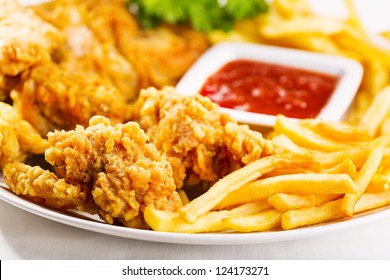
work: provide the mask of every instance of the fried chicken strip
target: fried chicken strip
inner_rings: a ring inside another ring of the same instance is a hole
[[[40,134],[26,121],[21,119],[14,108],[10,105],[2,102],[0,102],[0,168],[3,168],[6,164],[14,162],[23,162],[29,154],[42,154],[48,146],[47,140],[41,138]]]
[[[0,75],[7,75],[14,76],[31,67],[50,60],[50,55],[52,51],[60,45],[63,39],[62,35],[55,27],[50,24],[45,22],[37,16],[31,11],[23,7],[15,0],[0,0]]]
[[[92,1],[68,0],[57,0],[31,7],[36,13],[65,33],[66,42],[54,53],[54,60],[62,63],[67,62],[68,66],[72,67],[74,71],[81,71],[88,75],[99,75],[101,78],[111,82],[122,94],[125,100],[130,101],[134,100],[137,96],[138,75],[131,63],[128,62],[117,49],[113,41],[105,40],[101,40],[95,33],[96,30],[91,29],[89,25],[97,21],[104,20],[104,17],[100,18],[92,17],[92,13],[91,9],[96,9],[101,6],[97,0]],[[130,13],[121,7],[121,13]],[[111,26],[101,26],[101,29],[107,29]],[[113,11],[116,17],[119,11]],[[112,4],[105,6],[115,6]]]
[[[181,204],[180,199],[175,190],[172,169],[168,162],[162,158],[155,146],[148,142],[148,138],[140,128],[138,124],[133,122],[122,124],[111,125],[108,119],[101,116],[96,116],[90,119],[89,127],[85,128],[78,126],[74,131],[56,131],[48,134],[51,147],[45,151],[46,160],[56,168],[58,174],[71,184],[83,184],[92,186],[92,196],[99,209],[99,215],[109,223],[120,223],[126,226],[143,228],[147,226],[143,220],[142,212],[147,205],[159,209],[176,210]]]
[[[84,211],[88,196],[88,193],[83,192],[79,186],[74,186],[66,183],[64,179],[58,179],[54,173],[44,170],[38,166],[31,167],[31,166],[21,163],[12,163],[6,165],[3,171],[6,184],[15,194],[25,197],[37,203],[62,210],[77,208]]]
[[[100,76],[91,74],[86,77],[84,72],[74,72],[72,67],[66,64],[56,64],[52,62],[44,65],[35,67],[30,71],[23,73],[22,79],[23,81],[11,94],[15,106],[24,119],[28,121],[43,135],[55,129],[74,129],[77,124],[87,126],[90,118],[95,115],[102,115],[108,117],[115,123],[123,122],[126,118],[128,106],[123,97],[116,88],[110,84],[100,80]]]
[[[173,167],[175,178],[175,182],[178,188],[182,187],[184,180],[188,175],[195,174],[201,180],[213,183],[221,177],[232,171],[232,168],[242,166],[272,152],[272,145],[258,132],[250,130],[248,126],[238,124],[226,114],[220,112],[219,107],[208,98],[200,95],[188,96],[177,94],[173,88],[167,87],[162,90],[151,88],[141,91],[140,96],[133,109],[133,119],[139,122],[157,148],[166,157]]]

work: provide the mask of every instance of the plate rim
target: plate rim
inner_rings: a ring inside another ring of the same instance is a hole
[[[27,212],[47,219],[56,222],[77,228],[117,237],[146,241],[175,244],[200,245],[237,245],[260,244],[288,241],[322,236],[327,233],[333,233],[348,228],[361,225],[368,222],[373,222],[390,215],[390,206],[386,206],[381,208],[356,215],[352,218],[347,220],[339,220],[317,225],[288,230],[262,232],[242,233],[185,233],[163,232],[130,228],[108,224],[103,221],[88,219],[72,216],[71,213],[82,213],[75,211],[67,211],[63,212],[43,206],[28,200],[13,193],[6,185],[2,184],[0,188],[0,200]]]

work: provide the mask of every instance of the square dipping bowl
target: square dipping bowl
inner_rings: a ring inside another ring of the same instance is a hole
[[[176,89],[179,94],[188,95],[193,95],[200,92],[208,78],[219,70],[228,63],[237,60],[248,60],[261,62],[269,64],[279,65],[337,77],[338,81],[334,90],[320,112],[316,117],[326,120],[337,121],[342,120],[350,107],[360,85],[363,73],[363,67],[357,61],[339,56],[325,54],[279,47],[270,46],[248,43],[225,42],[215,45],[205,52],[193,65],[176,85]],[[221,111],[225,112],[240,123],[244,123],[252,126],[265,127],[271,127],[275,124],[276,116],[265,114],[249,112],[241,110],[221,107]]]

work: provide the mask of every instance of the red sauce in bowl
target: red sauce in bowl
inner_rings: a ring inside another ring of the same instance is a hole
[[[209,77],[203,86],[200,92],[202,95],[207,96],[222,107],[272,115],[282,114],[288,117],[299,118],[311,118],[316,117],[327,102],[334,90],[338,81],[338,77],[325,74],[278,65],[248,60],[236,60],[226,64],[218,71]]]

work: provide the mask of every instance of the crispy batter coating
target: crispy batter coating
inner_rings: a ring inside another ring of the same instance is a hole
[[[50,24],[45,22],[37,16],[31,11],[23,7],[15,0],[0,0],[0,75],[7,75],[14,76],[31,67],[50,60],[50,55],[52,51],[60,45],[63,39],[62,35],[55,27]]]
[[[271,141],[264,139],[260,133],[256,131],[252,130],[246,125],[240,125],[234,122],[230,122],[225,125],[224,130],[224,144],[227,148],[228,152],[232,155],[233,159],[241,162],[246,165],[260,158],[265,155],[268,155],[274,153],[274,148]]]
[[[139,27],[135,18],[129,13],[124,0],[58,0],[53,2],[41,4],[33,9],[46,20],[64,30],[70,26],[74,26],[75,21],[81,22],[89,29],[93,31],[93,35],[104,45],[114,46],[134,67],[138,73],[136,94],[142,88],[153,86],[160,88],[167,85],[175,85],[178,80],[202,53],[209,47],[210,43],[205,35],[186,27],[179,27],[165,26],[150,30],[143,30]]]
[[[146,88],[151,86],[161,88],[164,86],[174,86],[182,76],[203,52],[209,47],[209,43],[205,35],[199,32],[183,27],[171,27],[166,26],[155,29],[140,31],[138,36],[128,38],[122,36],[118,38],[118,44],[119,48],[126,58],[134,65],[140,75],[139,84],[140,89]]]
[[[23,78],[24,82],[16,89],[11,94],[15,106],[24,119],[28,121],[43,135],[55,129],[74,129],[77,124],[87,126],[90,118],[95,115],[102,115],[108,117],[114,122],[123,122],[126,118],[127,110],[128,106],[123,97],[115,87],[110,84],[100,80],[98,75],[89,75],[86,77],[83,72],[75,72],[66,64],[47,63],[47,64],[33,68],[32,70],[24,73]]]
[[[187,175],[195,174],[202,180],[213,182],[232,170],[236,164],[243,165],[272,152],[270,143],[264,139],[259,132],[251,131],[248,126],[238,124],[226,114],[220,112],[219,107],[208,98],[200,95],[190,96],[178,95],[173,88],[167,87],[159,91],[154,88],[150,88],[142,91],[133,111],[133,118],[138,121],[156,146],[169,161],[173,167],[177,188],[181,187]]]
[[[38,166],[31,167],[31,166],[21,163],[12,163],[6,165],[3,171],[6,184],[15,194],[20,195],[40,204],[63,210],[73,208],[84,209],[87,201],[88,195],[80,186],[74,186],[66,183],[64,179],[58,179],[54,173],[45,170]]]
[[[133,101],[137,96],[138,75],[131,63],[126,60],[115,46],[114,42],[107,40],[98,36],[102,30],[111,28],[108,21],[104,26],[99,26],[99,30],[93,29],[88,25],[95,25],[95,21],[100,22],[104,21],[104,14],[100,19],[92,10],[104,8],[95,0],[91,1],[87,0],[60,0],[40,4],[32,8],[36,13],[65,33],[66,42],[54,53],[54,60],[61,63],[65,62],[74,69],[72,71],[81,71],[88,75],[99,75],[101,79],[105,79],[113,84],[122,94],[125,100]],[[130,13],[121,6],[115,10],[113,16],[117,16],[124,13],[128,14]],[[114,7],[119,7],[119,6],[109,2],[103,6]]]
[[[20,117],[11,105],[1,102],[0,103],[0,168],[3,168],[7,163],[18,162],[23,162],[29,154],[42,154],[48,146],[47,140],[41,138],[38,132],[27,122],[21,119]]]
[[[151,206],[158,209],[176,210],[181,204],[173,179],[172,169],[168,162],[162,158],[155,146],[148,142],[148,138],[135,121],[124,124],[111,125],[108,119],[101,116],[91,118],[89,127],[85,128],[78,126],[74,131],[56,131],[48,134],[51,147],[45,152],[46,160],[55,167],[59,175],[64,177],[66,181],[75,184],[81,184],[92,185],[92,196],[99,209],[99,215],[109,223],[114,223],[118,222],[126,226],[137,227],[145,227],[142,216],[142,212],[145,206]]]

